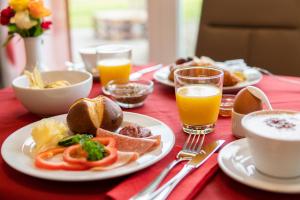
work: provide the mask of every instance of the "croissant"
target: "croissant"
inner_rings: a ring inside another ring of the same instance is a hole
[[[239,77],[232,73],[227,70],[223,70],[224,74],[224,77],[223,86],[233,86],[240,82],[244,81]]]

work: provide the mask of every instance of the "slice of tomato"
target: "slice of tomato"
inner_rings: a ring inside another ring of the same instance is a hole
[[[65,161],[71,164],[84,165],[89,167],[93,167],[106,166],[113,164],[117,159],[117,149],[113,146],[115,146],[115,139],[113,138],[94,138],[93,140],[105,145],[104,147],[107,155],[103,159],[96,161],[88,161],[87,158],[86,152],[82,149],[80,145],[74,145],[69,147],[64,151],[63,156],[64,161]]]
[[[52,170],[84,170],[90,168],[85,165],[75,164],[68,163],[63,161],[59,162],[53,162],[46,160],[56,155],[64,152],[66,148],[62,147],[63,148],[59,147],[60,148],[56,148],[48,150],[44,152],[40,153],[36,156],[35,162],[35,166],[39,168],[47,169]]]

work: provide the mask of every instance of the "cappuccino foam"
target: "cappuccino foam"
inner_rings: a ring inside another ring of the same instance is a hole
[[[262,113],[256,114],[251,116],[246,119],[244,124],[246,128],[259,135],[272,138],[281,139],[287,140],[300,139],[300,113],[278,112],[268,112],[270,113],[265,112],[267,113]]]

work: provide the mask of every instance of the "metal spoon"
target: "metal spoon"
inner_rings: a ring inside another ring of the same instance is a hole
[[[131,74],[130,75],[130,80],[137,80],[145,74],[159,69],[163,67],[163,65],[161,64],[157,64],[159,65],[155,65],[141,70],[133,73]]]

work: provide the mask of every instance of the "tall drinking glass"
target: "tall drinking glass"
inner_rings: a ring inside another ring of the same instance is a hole
[[[218,117],[219,109],[221,101],[222,94],[223,78],[223,71],[213,67],[186,67],[176,69],[174,73],[175,84],[176,98],[177,105],[184,132],[191,134],[206,134],[214,131],[214,127]]]
[[[102,86],[102,88],[105,92],[105,87],[107,83],[113,80],[118,83],[125,83],[129,81],[129,77],[131,69],[131,62],[132,50],[128,46],[120,45],[104,45],[97,48],[97,67]]]

